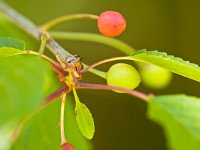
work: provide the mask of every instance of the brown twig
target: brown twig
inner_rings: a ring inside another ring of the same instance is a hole
[[[0,0],[0,10],[4,15],[6,18],[12,22],[17,26],[27,33],[33,37],[37,40],[40,40],[40,38],[43,33],[43,31],[40,31],[38,27],[33,24],[35,23],[33,23],[25,17],[11,7],[6,4],[2,1]],[[65,60],[66,58],[71,56],[71,54],[60,46],[56,41],[51,38],[49,38],[46,46],[47,46],[52,53],[56,56],[58,56],[61,60]]]

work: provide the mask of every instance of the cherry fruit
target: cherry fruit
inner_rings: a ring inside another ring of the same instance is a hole
[[[98,28],[101,34],[102,34],[109,37],[114,37],[119,35],[125,30],[126,26],[126,21],[123,16],[119,13],[115,11],[106,11],[102,13],[101,13],[98,20]]]
[[[140,74],[142,78],[144,84],[151,88],[156,89],[162,89],[167,87],[171,81],[172,77],[172,73],[167,70],[157,66],[153,65],[144,64],[146,65],[141,69]]]
[[[109,85],[116,86],[124,88],[131,89],[131,90],[136,88],[139,84],[141,80],[141,78],[139,74],[136,69],[132,66],[128,64],[122,63],[118,63],[112,66],[111,66],[107,73],[107,84]],[[120,91],[115,91],[121,93],[123,93]]]
[[[74,150],[73,146],[72,145],[68,143],[64,143],[64,145],[63,143],[61,147],[62,149],[63,150]]]

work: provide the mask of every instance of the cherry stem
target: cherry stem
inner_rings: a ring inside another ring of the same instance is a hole
[[[136,97],[140,99],[145,101],[145,102],[149,101],[149,100],[152,96],[151,94],[147,95],[138,91],[134,90],[132,90],[120,87],[115,86],[111,86],[102,84],[94,84],[84,83],[78,82],[79,87],[77,88],[84,89],[88,89],[103,90],[116,90],[126,92],[126,93]]]
[[[41,57],[47,60],[52,63],[53,66],[52,67],[54,71],[63,75],[66,75],[67,73],[60,64],[51,58],[43,54],[42,53]],[[30,50],[27,50],[25,54],[30,54],[40,56],[40,53]]]
[[[101,77],[102,78],[106,79],[106,75],[107,73],[103,71],[97,70],[99,69],[92,68],[88,71],[96,75]],[[84,68],[87,68],[88,66],[89,65],[83,64]]]
[[[133,58],[129,57],[113,57],[115,58],[111,58],[100,61],[93,64],[81,70],[79,73],[82,74],[86,72],[92,68],[93,68],[102,64],[109,62],[120,60],[133,60]]]
[[[64,121],[65,107],[66,97],[66,93],[61,96],[62,98],[61,107],[60,122],[60,127],[61,141],[61,145],[65,144],[67,141],[66,140],[64,126]]]
[[[44,52],[45,47],[47,42],[49,38],[48,33],[45,32],[41,34],[41,44],[39,50],[39,56],[41,56]]]
[[[67,85],[65,85],[63,86],[51,94],[47,97],[45,99],[43,103],[43,104],[47,104],[53,101],[62,95],[62,94],[70,92],[69,91],[69,87],[68,89]]]
[[[74,96],[76,104],[76,105],[81,103],[77,94],[75,87],[73,87],[73,90],[72,88]]]
[[[61,68],[56,66],[53,64],[52,65],[52,69],[59,74],[62,74],[60,75],[64,76],[68,75],[68,72]]]
[[[135,50],[133,47],[122,41],[116,38],[112,38],[108,37],[98,34],[93,33],[75,32],[51,31],[49,34],[55,39],[75,40],[78,41],[86,41],[99,43],[107,45],[112,47],[127,55],[131,55]]]
[[[26,123],[34,116],[39,112],[48,106],[48,104],[49,104],[55,100],[63,94],[66,93],[70,92],[66,85],[64,85],[64,86],[54,92],[44,99],[44,100],[38,108],[37,108],[33,111],[23,118],[22,119],[18,124],[14,130],[11,137],[13,142],[14,141],[15,141],[20,133],[21,131],[21,130]]]
[[[49,61],[56,66],[60,66],[61,68],[61,65],[57,62],[51,58],[43,54],[42,53],[41,57],[44,58]],[[30,54],[40,56],[40,53],[30,50],[26,50],[26,53],[24,54]]]
[[[59,17],[52,20],[44,24],[40,27],[41,31],[45,31],[49,30],[54,27],[65,22],[78,19],[83,19],[85,18],[97,20],[99,17],[99,16],[91,14],[71,14],[73,15],[68,15]]]

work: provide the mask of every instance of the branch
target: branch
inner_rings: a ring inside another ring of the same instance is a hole
[[[40,40],[40,36],[43,34],[36,25],[29,20],[18,12],[16,11],[12,8],[6,4],[2,1],[0,0],[0,13],[1,11],[8,20],[9,20],[24,31],[26,32],[37,40]],[[50,38],[47,43],[47,45],[46,45],[51,52],[55,55],[59,57],[60,59],[64,61],[66,58],[71,56],[71,54],[59,45],[56,41],[51,38]]]

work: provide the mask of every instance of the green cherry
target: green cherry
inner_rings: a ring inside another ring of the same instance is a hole
[[[142,78],[143,83],[147,86],[154,89],[161,89],[166,88],[169,84],[172,78],[172,73],[167,70],[157,66],[153,65],[145,64],[145,66],[141,69],[140,74]]]
[[[136,69],[132,66],[124,63],[118,63],[112,66],[111,66],[107,73],[107,84],[112,86],[116,86],[124,88],[131,89],[131,90],[136,88],[139,84],[141,80],[141,78],[139,74]],[[122,93],[121,91],[117,91],[115,92]]]

